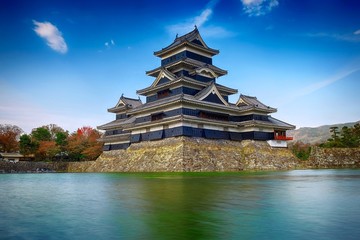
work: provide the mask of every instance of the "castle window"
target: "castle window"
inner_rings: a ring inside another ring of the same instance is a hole
[[[162,112],[160,113],[156,113],[151,115],[151,121],[155,121],[163,119],[164,113]]]
[[[200,111],[199,117],[202,118],[210,119],[215,120],[225,121],[229,121],[229,116],[225,114],[214,113],[205,111]]]
[[[159,99],[169,96],[171,93],[172,92],[168,89],[160,91],[157,93],[157,98]]]

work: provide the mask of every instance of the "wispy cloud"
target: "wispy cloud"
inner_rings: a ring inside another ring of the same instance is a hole
[[[275,7],[279,5],[279,4],[278,0],[241,0],[243,7],[244,12],[250,16],[259,16],[264,15],[268,13]]]
[[[33,20],[33,22],[35,26],[34,30],[37,34],[39,36],[45,40],[48,46],[54,50],[55,51],[63,54],[67,53],[68,49],[67,45],[61,33],[56,26],[49,22],[40,22]]]
[[[359,67],[355,67],[341,71],[330,77],[329,78],[322,81],[316,82],[296,92],[293,96],[295,98],[305,96],[319,90],[328,86],[334,83],[344,79],[352,74],[357,72],[360,71],[360,67],[358,66]]]
[[[352,33],[347,33],[343,34],[335,33],[328,33],[324,32],[312,33],[301,34],[300,36],[316,38],[327,38],[339,41],[354,42],[360,42],[360,29]]]
[[[189,19],[182,23],[172,25],[167,27],[168,32],[173,35],[178,34],[182,35],[192,30],[193,30],[195,25],[199,28],[203,26],[203,24],[207,22],[210,18],[212,14],[212,9],[206,8],[197,16],[193,18]]]
[[[202,34],[205,36],[213,36],[222,37],[231,35],[233,34],[222,27],[218,26],[206,26],[206,23],[208,23],[212,16],[214,12],[214,8],[219,0],[214,0],[209,2],[205,8],[200,13],[200,14],[194,17],[188,19],[181,23],[168,26],[167,31],[172,35],[180,34],[181,35],[186,33],[194,29],[194,25],[201,29]]]

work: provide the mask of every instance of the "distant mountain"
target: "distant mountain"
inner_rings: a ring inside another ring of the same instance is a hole
[[[309,127],[305,127],[294,130],[287,131],[287,135],[295,137],[294,138],[293,142],[297,142],[300,141],[304,143],[308,143],[313,144],[326,142],[330,137],[331,135],[329,131],[330,127],[337,126],[341,131],[341,128],[345,126],[350,127],[354,126],[356,123],[360,123],[360,121],[356,122],[346,123],[341,124],[327,125],[326,125],[314,128]]]

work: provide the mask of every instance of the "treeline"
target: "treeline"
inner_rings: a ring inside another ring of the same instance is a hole
[[[331,138],[328,139],[326,143],[320,144],[320,147],[334,147],[347,148],[360,147],[360,124],[358,123],[353,126],[354,127],[350,127],[344,126],[340,131],[338,127],[332,127],[330,128]]]
[[[61,160],[76,161],[95,160],[101,153],[103,144],[96,140],[102,136],[100,132],[90,127],[80,127],[77,131],[70,133],[62,128],[54,124],[50,124],[42,127],[34,128],[30,134],[24,134],[23,130],[16,125],[0,124],[0,152],[19,152],[25,156],[32,157],[39,161],[50,160]]]
[[[330,130],[331,136],[325,143],[317,144],[316,146],[327,148],[351,148],[360,147],[360,124],[358,123],[351,127],[343,126],[340,131],[338,127],[330,127],[329,132]],[[289,146],[290,148],[297,157],[302,160],[306,160],[309,158],[313,145],[300,142],[295,142]]]

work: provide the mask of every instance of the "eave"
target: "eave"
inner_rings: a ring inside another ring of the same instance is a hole
[[[96,129],[103,130],[107,131],[105,130],[117,129],[124,128],[126,126],[133,124],[133,122],[135,119],[134,115],[129,118],[123,119],[118,119],[102,125],[96,127],[98,128]]]
[[[127,112],[125,111],[129,108],[126,106],[123,106],[119,107],[114,107],[107,109],[107,111],[112,113],[116,113]]]
[[[185,86],[192,87],[196,89],[201,90],[209,85],[207,84],[209,83],[198,81],[188,77],[183,76],[173,81],[172,81],[158,85],[154,87],[151,86],[137,91],[136,93],[139,95],[148,96],[154,94],[155,94],[159,91],[169,88],[174,88],[180,86]],[[216,84],[217,87],[221,94],[226,96],[230,95],[235,94],[238,92],[236,89],[229,88],[219,84]]]
[[[266,121],[252,120],[248,120],[250,121],[245,121],[238,123],[239,127],[253,127],[268,128],[279,129],[286,130],[290,130],[294,129],[292,125],[290,126],[280,126],[270,121]]]
[[[176,45],[171,45],[167,47],[162,49],[163,50],[155,51],[154,54],[156,56],[162,58],[167,55],[171,55],[171,53],[176,51],[177,49],[185,47],[193,48],[197,50],[198,51],[204,52],[206,54],[210,56],[213,56],[219,54],[219,50],[214,49],[210,48],[206,48],[204,47],[188,41],[189,40],[186,40],[181,43]]]
[[[194,70],[193,68],[207,67],[208,68],[215,72],[218,76],[222,76],[227,74],[227,71],[219,68],[213,65],[208,64],[186,57],[173,62],[169,63],[164,66],[161,66],[152,70],[146,71],[146,74],[150,76],[157,77],[160,72],[162,68],[166,68],[167,70],[171,72],[169,69],[172,68],[174,68],[181,64],[186,65],[191,67],[193,67],[188,69]]]
[[[181,105],[185,104],[189,106],[195,106],[193,107],[201,106],[208,109],[213,110],[213,109],[222,113],[227,113],[231,112],[232,114],[241,116],[242,115],[252,114],[256,113],[265,114],[271,113],[267,110],[261,109],[251,106],[238,107],[232,104],[230,104],[227,106],[220,104],[204,101],[197,100],[193,96],[185,94],[176,95],[152,102],[144,104],[141,107],[129,110],[128,113],[132,115],[142,113],[152,112],[157,111],[162,108],[168,107],[177,104]]]
[[[112,142],[122,141],[126,141],[130,139],[130,135],[132,134],[129,133],[125,133],[127,134],[122,134],[114,135],[104,136],[98,139],[99,142],[109,143]]]

